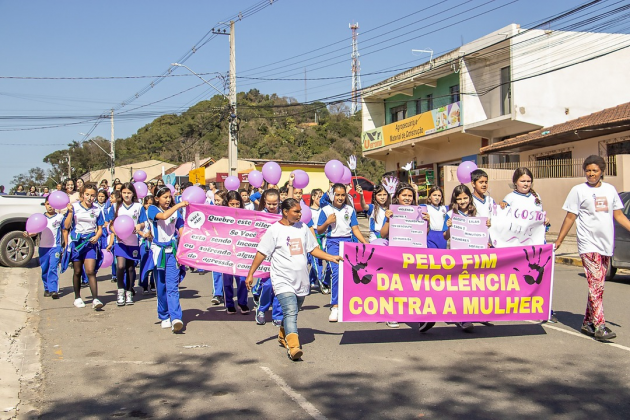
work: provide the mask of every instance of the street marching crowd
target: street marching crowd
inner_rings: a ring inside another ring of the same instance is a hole
[[[214,272],[212,305],[225,305],[227,314],[250,314],[248,297],[251,290],[255,307],[255,323],[266,324],[265,313],[271,309],[273,324],[281,328],[278,338],[291,360],[298,360],[304,354],[299,342],[297,316],[305,297],[316,290],[331,296],[329,322],[338,322],[340,245],[344,242],[371,243],[386,246],[393,214],[390,205],[418,206],[418,186],[386,177],[374,188],[371,203],[366,203],[360,186],[354,187],[361,198],[361,208],[369,219],[369,236],[365,237],[359,229],[355,207],[348,195],[353,179],[340,161],[329,161],[325,171],[330,183],[329,190],[312,189],[308,206],[302,199],[308,178],[294,172],[287,183],[279,188],[280,167],[249,174],[249,189],[239,189],[241,181],[225,180],[225,190],[217,190],[214,183],[200,187],[187,183],[180,186],[147,183],[144,171],[137,171],[132,182],[121,183],[117,178],[110,187],[105,179],[98,185],[70,179],[45,198],[46,213],[30,216],[25,235],[39,235],[39,257],[45,296],[59,299],[59,273],[70,267],[73,273],[74,307],[86,307],[81,297],[81,286],[90,286],[93,309],[101,311],[96,274],[111,265],[111,281],[117,283],[117,306],[134,305],[136,279],[144,294],[157,293],[157,314],[163,328],[179,333],[184,326],[178,286],[187,272],[196,268],[180,265],[177,259],[178,238],[183,234],[186,210],[191,202],[278,214],[281,219],[271,225],[260,239],[247,277]],[[614,220],[630,231],[630,223],[621,210],[623,206],[615,188],[603,180],[606,163],[600,156],[589,156],[583,165],[586,181],[572,188],[563,207],[567,213],[555,243],[557,250],[576,221],[578,246],[589,287],[588,300],[581,332],[599,340],[609,340],[616,336],[605,324],[602,302],[605,276],[613,252]],[[513,175],[514,190],[497,203],[487,193],[490,179],[484,170],[462,164],[457,174],[461,183],[447,196],[439,186],[430,186],[426,196],[426,211],[421,217],[428,222],[427,248],[448,249],[453,217],[486,217],[490,226],[493,207],[511,207],[543,214],[544,200],[535,191],[533,174],[526,168],[518,168]],[[256,279],[254,273],[265,260],[270,261],[269,279]],[[466,332],[473,331],[473,323],[453,323]],[[399,326],[393,321],[386,324],[394,328]],[[234,297],[234,282],[236,286],[236,303]],[[548,321],[556,322],[553,314]]]

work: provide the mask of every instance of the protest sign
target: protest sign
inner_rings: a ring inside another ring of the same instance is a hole
[[[554,265],[553,244],[523,248],[447,250],[381,246],[346,242],[342,244],[340,252],[344,259],[340,267],[339,300],[339,320],[345,322],[385,322],[394,319],[400,322],[456,322],[545,320],[550,316]]]
[[[497,205],[493,209],[491,222],[492,224],[489,230],[491,241],[494,247],[516,247],[536,245],[545,243],[545,228],[544,224],[546,213],[541,211],[533,210],[531,211],[520,209],[514,206],[508,206],[504,209]]]
[[[390,210],[394,213],[390,221],[389,234],[389,246],[402,246],[423,248],[427,248],[427,236],[428,228],[427,223],[421,216],[427,212],[426,206],[413,206],[391,205]]]
[[[486,249],[488,246],[488,230],[486,217],[466,217],[457,215],[453,215],[452,219],[452,225],[450,229],[450,249]]]
[[[256,253],[256,249],[262,236],[270,225],[281,219],[281,215],[220,206],[191,204],[187,209],[183,234],[179,242],[177,253],[177,258],[180,264],[198,269],[242,276],[246,276]],[[255,274],[256,278],[269,278],[270,263],[266,259]]]

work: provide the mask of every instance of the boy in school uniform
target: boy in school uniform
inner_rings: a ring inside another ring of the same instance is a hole
[[[473,196],[473,202],[476,209],[477,217],[486,217],[490,220],[493,209],[495,205],[495,201],[487,194],[489,179],[487,173],[480,169],[476,169],[471,174],[471,181]]]

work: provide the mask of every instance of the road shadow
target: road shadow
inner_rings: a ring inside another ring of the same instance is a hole
[[[507,325],[503,324],[495,324],[492,326],[486,326],[475,324],[474,331],[470,333],[462,331],[458,326],[438,323],[436,326],[424,333],[419,333],[417,324],[406,324],[412,328],[399,328],[395,329],[384,327],[380,329],[345,331],[340,343],[341,345],[360,344],[387,343],[398,343],[423,341],[475,340],[496,338],[542,335],[546,335],[545,330],[538,324]]]

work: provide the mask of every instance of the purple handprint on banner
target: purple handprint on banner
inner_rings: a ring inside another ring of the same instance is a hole
[[[361,256],[359,247],[356,248],[356,252],[354,260],[356,262],[353,264],[351,259],[346,252],[345,257],[352,267],[353,275],[353,280],[355,284],[370,284],[374,274],[383,269],[383,266],[375,270],[368,268],[368,262],[372,259],[375,249],[373,247],[366,259],[366,247],[364,243],[362,246]]]

